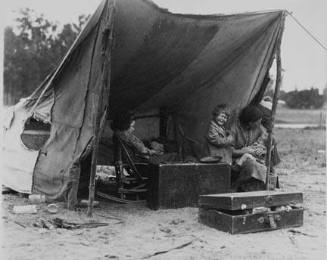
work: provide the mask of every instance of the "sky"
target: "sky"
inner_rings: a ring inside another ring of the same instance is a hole
[[[327,47],[327,0],[152,0],[159,6],[165,8],[174,13],[211,14],[228,14],[252,11],[257,11],[277,9],[285,9],[292,13],[307,29]],[[287,17],[286,21],[281,50],[282,54],[283,79],[282,90],[286,91],[306,89],[312,87],[322,89],[327,86],[327,51],[325,50],[315,42],[297,25],[291,17]],[[79,14],[92,14],[102,0],[2,0],[0,15],[4,26],[13,25],[17,12],[20,8],[27,7],[33,9],[38,13],[44,14],[47,19],[62,24],[70,22],[76,22]],[[275,75],[275,67],[273,67],[270,72]]]

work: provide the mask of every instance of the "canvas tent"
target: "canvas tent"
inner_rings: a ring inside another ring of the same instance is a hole
[[[3,184],[23,193],[40,192],[57,199],[67,191],[72,177],[69,170],[73,163],[79,160],[89,149],[95,134],[95,121],[108,108],[109,118],[121,110],[131,109],[139,115],[156,114],[163,106],[183,130],[184,135],[197,141],[202,146],[213,107],[219,103],[228,103],[234,108],[240,108],[259,99],[265,88],[262,83],[272,63],[277,44],[281,37],[284,20],[284,11],[259,12],[230,15],[184,15],[171,13],[146,0],[104,0],[100,5],[62,61],[55,71],[51,73],[34,93],[14,106],[7,115],[2,148],[2,174]],[[26,122],[31,118],[51,124],[50,136],[41,150],[29,150],[22,142],[21,136]],[[146,119],[142,128],[141,123],[137,134],[142,138],[149,135],[149,128],[145,127]],[[151,126],[158,123],[153,117]]]

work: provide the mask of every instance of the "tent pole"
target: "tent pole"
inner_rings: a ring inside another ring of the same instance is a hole
[[[104,128],[107,115],[107,109],[106,109],[101,118],[101,120],[100,124],[98,123],[100,120],[97,120],[96,124],[94,146],[92,152],[91,171],[90,175],[89,192],[89,197],[87,215],[88,217],[92,217],[93,204],[95,195],[95,181],[96,169],[98,150],[99,144],[102,131]]]
[[[93,107],[97,107],[99,109],[93,109],[96,113],[94,125],[95,126],[94,133],[94,142],[92,154],[91,169],[89,184],[89,195],[87,216],[92,218],[93,204],[95,196],[95,180],[97,159],[99,144],[101,135],[104,128],[107,116],[108,107],[106,107],[101,117],[101,110],[103,107],[103,100],[105,96],[109,95],[111,72],[111,54],[113,39],[113,21],[115,0],[113,1],[111,6],[109,6],[109,1],[107,0],[106,6],[107,6],[106,28],[102,31],[102,60],[101,85],[99,93],[98,100],[93,99]],[[98,101],[98,104],[95,102]]]
[[[281,61],[281,43],[282,35],[284,30],[285,12],[286,11],[283,11],[282,16],[282,23],[280,29],[276,47],[276,69],[277,71],[275,88],[274,92],[272,108],[271,115],[271,125],[270,129],[268,129],[267,152],[266,157],[266,165],[267,169],[266,176],[266,190],[275,189],[275,176],[272,177],[270,172],[271,170],[271,159],[272,137],[272,133],[274,126],[275,117],[277,106],[280,88],[282,80],[282,75],[281,70],[282,72]]]

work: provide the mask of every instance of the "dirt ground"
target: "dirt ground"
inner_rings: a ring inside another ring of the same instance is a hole
[[[110,223],[108,226],[73,230],[60,229],[50,230],[33,227],[33,223],[41,217],[48,219],[59,217],[72,222],[87,222],[91,220],[86,217],[85,210],[77,212],[70,212],[64,209],[61,203],[59,213],[51,215],[45,211],[45,205],[41,205],[40,213],[33,215],[14,215],[10,209],[15,205],[23,205],[27,203],[27,199],[16,195],[4,195],[2,206],[2,259],[59,259],[63,260],[72,259],[186,259],[326,259],[326,179],[325,130],[316,130],[275,129],[276,136],[279,141],[279,148],[283,161],[277,169],[283,190],[304,192],[304,227],[241,235],[231,235],[200,224],[197,218],[198,208],[188,208],[152,211],[143,205],[132,206],[110,203],[101,203],[100,208],[95,209],[94,221]]]

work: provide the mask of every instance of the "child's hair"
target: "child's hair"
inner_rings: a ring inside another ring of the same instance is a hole
[[[229,118],[231,112],[230,107],[226,104],[218,104],[213,110],[212,112],[212,116],[215,117],[224,112]]]

